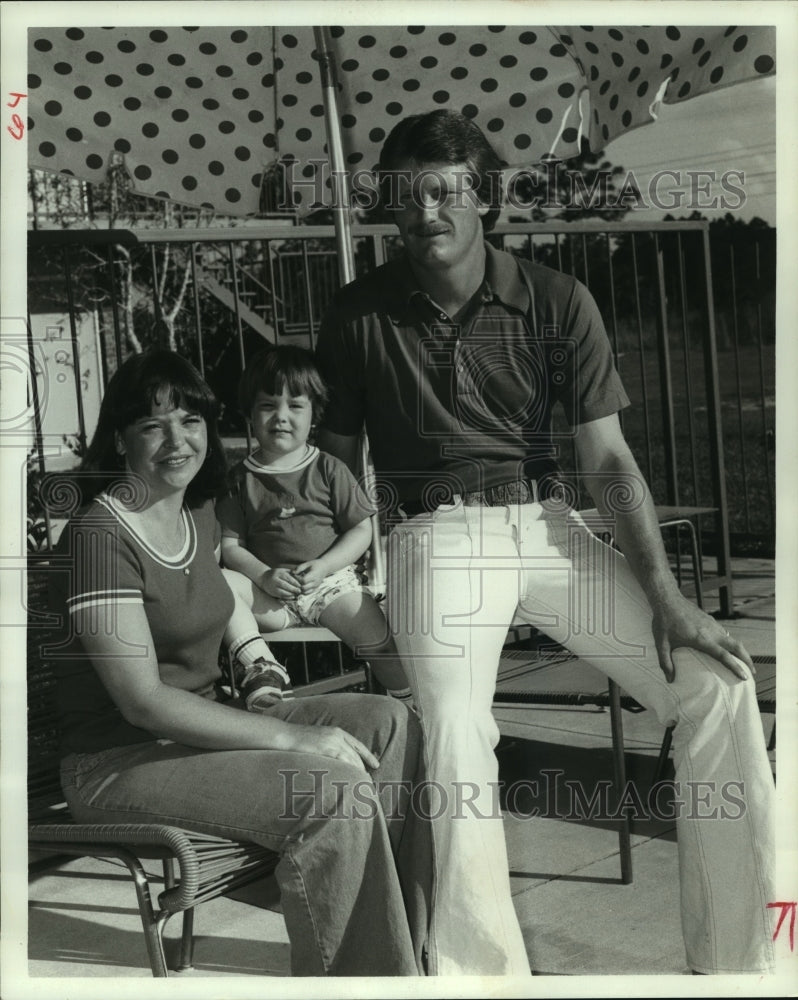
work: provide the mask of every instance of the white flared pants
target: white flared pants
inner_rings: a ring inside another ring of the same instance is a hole
[[[512,903],[502,821],[495,809],[498,769],[494,751],[499,735],[491,710],[500,653],[513,618],[522,618],[612,678],[665,724],[676,723],[673,745],[676,785],[704,781],[700,810],[686,808],[677,819],[682,923],[688,966],[703,973],[767,972],[774,966],[769,912],[774,860],[774,790],[752,678],[742,682],[713,659],[688,648],[675,652],[676,681],[669,685],[660,669],[651,632],[651,609],[623,557],[595,537],[576,513],[538,503],[507,507],[445,506],[397,525],[389,537],[389,617],[422,720],[426,741],[427,775],[445,801],[433,805],[436,883],[429,947],[429,974],[529,974],[526,951]],[[744,806],[729,810],[729,788]]]

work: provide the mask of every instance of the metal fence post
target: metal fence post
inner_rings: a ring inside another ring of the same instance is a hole
[[[709,425],[709,443],[714,502],[718,510],[715,517],[716,529],[716,550],[718,574],[724,581],[719,588],[720,614],[721,618],[730,618],[734,615],[729,528],[729,517],[726,486],[722,431],[719,379],[709,234],[709,223],[704,223],[702,236],[705,267],[707,323],[704,341],[706,390]]]
[[[87,439],[81,380],[80,369],[80,352],[76,321],[76,314],[71,270],[70,251],[69,246],[64,246],[63,255],[69,316],[70,330],[73,359],[73,371],[75,384],[77,411],[79,427],[79,439],[80,455],[85,454]]]
[[[668,338],[668,319],[663,252],[658,233],[654,235],[654,245],[656,261],[658,306],[657,323],[657,331],[663,436],[664,458],[668,503],[674,505],[679,503],[678,475],[676,459],[673,389]]]

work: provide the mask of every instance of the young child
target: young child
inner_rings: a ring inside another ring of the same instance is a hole
[[[258,447],[231,471],[231,494],[216,506],[222,530],[222,565],[236,571],[234,588],[250,607],[262,632],[276,631],[298,623],[318,624],[330,629],[356,653],[369,660],[379,681],[393,695],[409,702],[410,692],[385,618],[373,597],[361,583],[354,565],[372,543],[371,503],[345,464],[308,443],[327,401],[327,391],[309,350],[291,346],[278,346],[261,351],[244,370],[239,385],[239,406],[250,422]],[[274,686],[276,678],[273,670],[261,679],[258,665],[236,678],[248,708],[256,710],[261,683]],[[273,703],[274,691],[270,691],[265,704]]]

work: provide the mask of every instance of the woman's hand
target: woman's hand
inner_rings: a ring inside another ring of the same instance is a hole
[[[300,579],[302,593],[307,594],[318,587],[329,573],[327,572],[321,559],[315,559],[301,564],[295,568],[294,575]]]
[[[326,756],[338,759],[365,770],[365,766],[374,769],[379,767],[379,761],[369,749],[355,737],[343,729],[334,726],[289,724],[292,733],[288,750],[303,753]]]
[[[127,722],[156,736],[194,747],[215,750],[266,749],[319,755],[339,759],[360,769],[379,767],[379,761],[364,744],[343,729],[331,726],[298,724],[266,714],[246,711],[216,702],[193,691],[164,682],[154,650],[154,643],[143,603],[121,603],[79,608],[72,614],[75,632],[109,695]],[[210,664],[203,680],[209,682],[219,675],[215,660]],[[175,680],[179,670],[175,664],[163,663],[164,672]]]
[[[672,599],[659,603],[655,609],[652,625],[660,665],[668,681],[672,682],[675,678],[675,667],[672,657],[673,650],[684,647],[696,649],[711,656],[742,680],[748,679],[747,666],[752,673],[757,673],[749,654],[740,642],[732,637],[717,621],[706,614],[690,601],[677,593]]]
[[[282,601],[294,599],[302,593],[302,587],[295,577],[293,572],[287,568],[276,568],[264,572],[258,581],[258,586],[269,595]]]

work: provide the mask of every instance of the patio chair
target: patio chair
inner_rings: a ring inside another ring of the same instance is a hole
[[[610,679],[606,693],[575,691],[525,691],[502,689],[496,692],[493,704],[507,704],[576,706],[591,705],[610,708],[614,781],[616,793],[622,789],[626,781],[622,710],[642,711],[643,707],[632,698],[622,694],[617,684]],[[696,526],[701,516],[715,512],[715,508],[656,506],[655,511],[661,530],[687,528],[689,537],[694,591],[697,605],[703,609],[702,570],[700,548]],[[775,714],[775,657],[754,655],[752,659],[761,670],[757,680],[757,699],[761,712]],[[630,821],[626,819],[619,821],[619,847],[622,881],[627,884],[632,881],[632,865],[630,843]],[[656,784],[664,779],[669,760],[675,726],[668,726],[665,731],[652,773],[651,784]],[[600,518],[596,508],[580,511],[591,529],[614,543],[609,525]],[[774,723],[768,743],[768,751],[775,749],[776,728]],[[677,566],[677,578],[682,586],[680,567]]]
[[[196,906],[272,873],[278,861],[278,854],[256,844],[207,835],[165,824],[79,824],[72,819],[60,788],[58,737],[55,680],[51,665],[40,654],[41,644],[49,639],[44,628],[29,629],[28,652],[28,851],[43,855],[28,869],[31,873],[64,861],[65,857],[94,857],[121,861],[127,868],[133,881],[153,977],[168,976],[163,941],[164,926],[175,913],[184,914],[177,971],[192,969],[194,948],[193,919]],[[318,694],[360,681],[372,688],[368,667],[345,675],[341,664],[341,676],[305,685],[302,694]],[[31,573],[31,607],[34,620],[46,611],[45,600],[37,595],[37,576],[41,584],[47,573],[47,559],[37,561]],[[301,629],[289,630],[288,641],[339,641],[328,629]],[[149,873],[144,862],[161,862],[162,876]]]
[[[256,844],[207,835],[164,824],[76,824],[69,812],[60,789],[58,734],[55,698],[55,677],[49,663],[39,653],[43,631],[31,629],[28,644],[28,852],[42,856],[29,865],[30,875],[63,862],[67,857],[92,857],[122,861],[132,878],[153,977],[168,976],[163,941],[164,927],[174,914],[183,913],[181,942],[176,971],[184,971],[192,967],[194,942],[193,919],[196,906],[273,872],[279,858],[276,853]],[[160,863],[162,875],[148,871],[153,861]]]
[[[498,689],[494,697],[494,705],[511,704],[561,706],[575,707],[589,705],[601,708],[609,707],[613,768],[613,782],[616,796],[622,795],[627,781],[622,713],[623,709],[637,712],[645,710],[635,699],[623,694],[614,680],[608,679],[607,692],[583,691],[534,691]],[[698,607],[703,608],[701,559],[696,524],[701,515],[712,513],[715,508],[697,508],[656,507],[656,515],[661,530],[675,527],[677,534],[681,528],[686,528],[689,534],[693,581]],[[618,821],[619,856],[622,884],[630,884],[633,879],[631,847],[631,821],[627,815]],[[652,785],[662,780],[668,763],[674,726],[666,728],[652,775]],[[591,529],[614,544],[610,527],[600,516],[596,508],[579,511]],[[681,586],[681,567],[678,565],[679,581]],[[533,637],[540,634],[532,629]],[[512,626],[517,630],[519,622]]]
[[[690,555],[692,567],[692,578],[696,601],[699,608],[703,609],[703,576],[700,537],[698,526],[701,517],[716,512],[716,507],[699,507],[655,505],[654,510],[661,532],[674,528],[678,541],[682,529],[686,529],[690,546]],[[596,508],[579,511],[592,529],[612,542],[611,526],[604,521]],[[681,571],[678,548],[676,569],[678,583],[682,586]]]
[[[620,801],[627,783],[622,708],[638,713],[644,707],[627,695],[622,695],[619,686],[609,678],[607,691],[567,690],[522,690],[499,686],[494,693],[493,707],[512,706],[542,706],[568,708],[590,706],[601,709],[609,708],[612,761],[612,784],[616,800]],[[530,630],[529,642],[531,650],[506,650],[503,659],[511,658],[520,661],[527,661],[519,668],[531,667],[541,661],[552,648],[551,640],[534,628],[519,620],[512,623],[510,633],[518,637],[521,627]],[[631,846],[631,819],[625,814],[617,823],[620,880],[622,884],[631,884],[633,877]],[[576,659],[560,646],[564,658]]]

